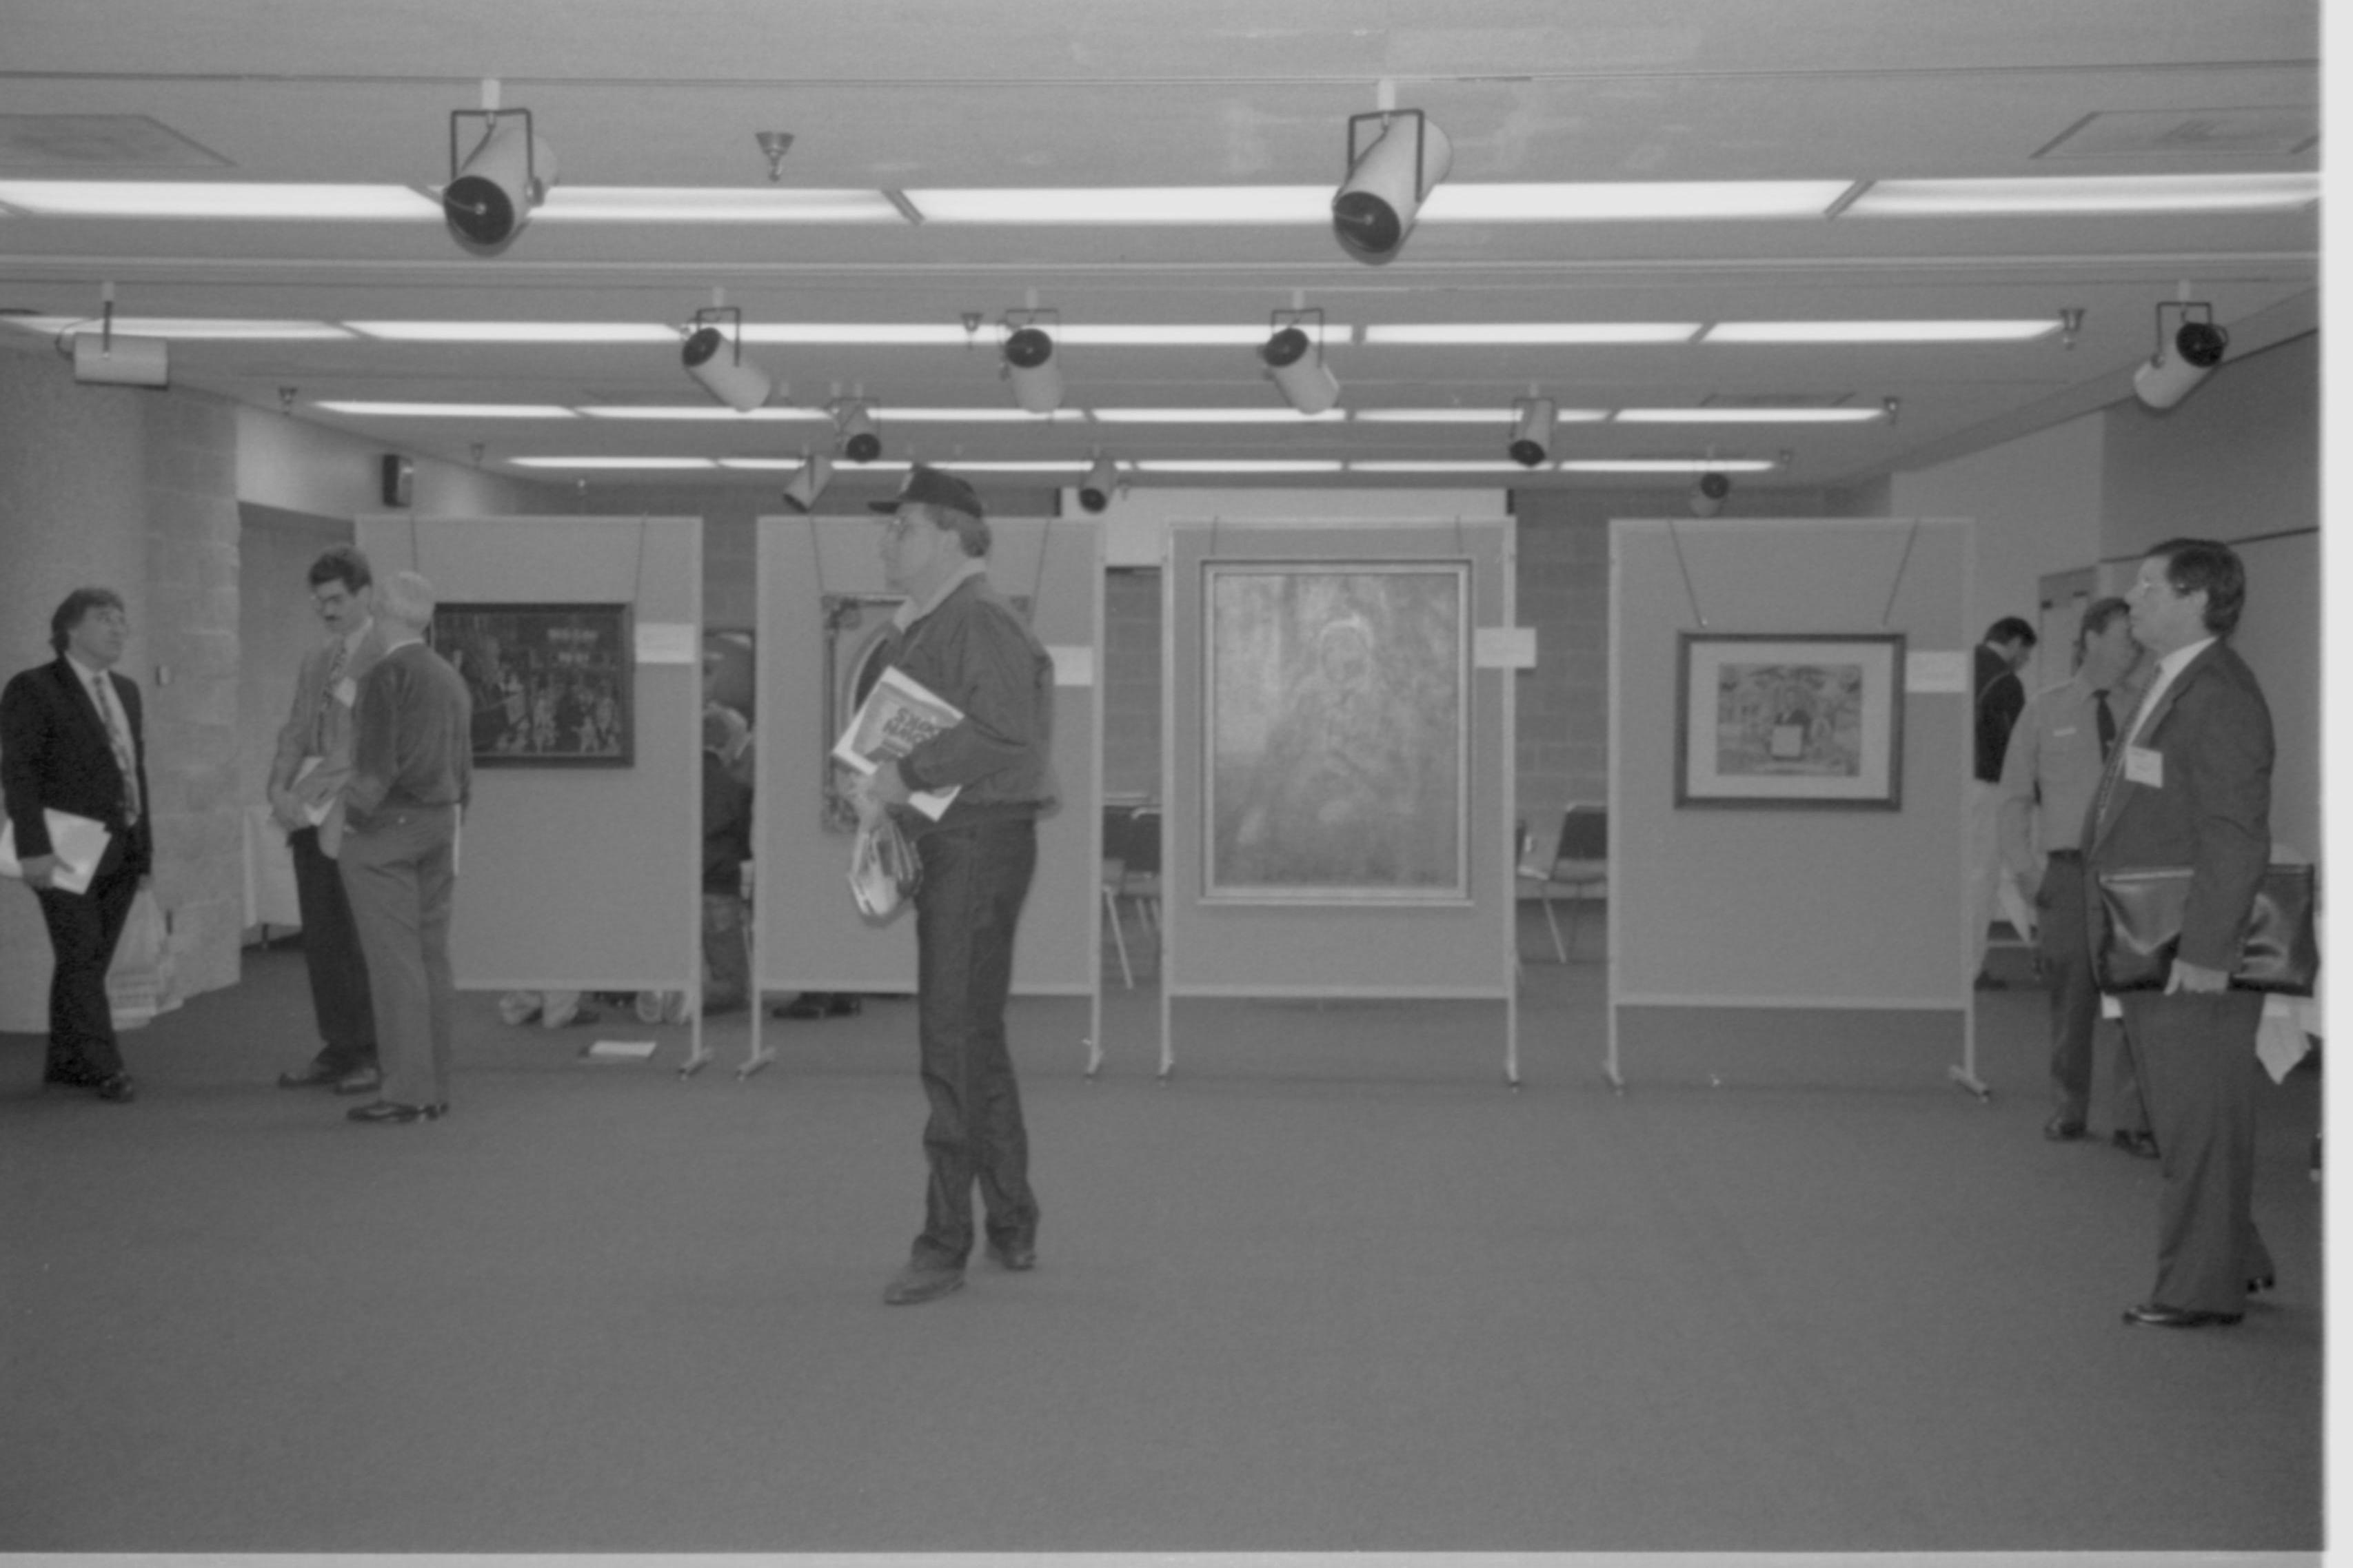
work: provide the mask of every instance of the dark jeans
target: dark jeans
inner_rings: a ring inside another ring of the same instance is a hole
[[[1028,1178],[1028,1142],[1005,1027],[1018,921],[1036,867],[1035,820],[1018,817],[931,832],[918,839],[923,878],[916,897],[920,1070],[931,1110],[923,1138],[929,1169],[924,1227],[912,1249],[918,1263],[962,1267],[974,1240],[972,1194],[977,1184],[990,1239],[1004,1243],[1034,1239],[1039,1209]]]
[[[343,1072],[376,1064],[377,1049],[367,971],[352,911],[336,861],[321,850],[317,828],[305,828],[288,835],[303,929],[303,950],[317,1025],[323,1045],[314,1059],[322,1066]]]
[[[54,889],[36,892],[53,951],[45,1076],[60,1081],[91,1082],[123,1071],[107,988],[107,973],[139,887],[140,875],[124,869],[119,832],[111,843],[87,893],[76,894]]]

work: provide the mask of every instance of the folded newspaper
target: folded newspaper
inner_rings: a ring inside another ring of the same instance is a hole
[[[963,711],[893,667],[884,669],[832,749],[833,756],[862,776],[871,775],[883,762],[895,762],[928,740],[964,720]],[[935,821],[942,816],[958,791],[955,785],[944,791],[914,793],[908,803]]]

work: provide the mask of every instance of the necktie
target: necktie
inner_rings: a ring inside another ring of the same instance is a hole
[[[2094,692],[2096,726],[2101,753],[2104,761],[2112,753],[2117,736],[2116,722],[2108,700],[2109,692],[2104,689]]]
[[[110,687],[108,677],[102,672],[92,678],[92,692],[108,732],[113,754],[123,779],[123,808],[126,826],[135,826],[139,819],[141,805],[139,796],[135,760],[126,721],[122,717]]]

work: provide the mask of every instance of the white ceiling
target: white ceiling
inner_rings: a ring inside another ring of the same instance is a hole
[[[0,179],[83,177],[440,184],[448,175],[450,110],[480,108],[484,77],[558,150],[565,186],[769,186],[756,131],[791,132],[786,187],[1336,185],[1350,116],[1375,109],[1383,80],[1452,139],[1452,183],[1938,178],[2316,170],[2320,84],[2317,0],[380,0],[363,5],[236,0],[0,0]],[[1685,406],[1715,401],[1900,402],[1900,420],[1839,426],[1562,425],[1556,457],[1781,457],[1767,484],[1819,489],[1936,459],[2117,401],[2155,339],[2152,308],[2189,284],[2246,353],[2316,326],[2320,217],[2313,208],[2274,214],[1421,226],[1390,266],[1350,260],[1324,226],[533,226],[498,258],[463,253],[438,225],[0,218],[0,310],[92,316],[108,280],[126,315],[684,322],[718,290],[751,321],[986,322],[971,346],[756,349],[805,406],[853,388],[881,404],[888,458],[1417,458],[1498,459],[1504,426],[1181,426],[893,424],[891,408],[1009,405],[996,351],[998,321],[1030,297],[1065,323],[1262,324],[1299,299],[1355,329],[1378,323],[2085,316],[2079,341],[1965,347],[1330,347],[1345,407],[1507,407],[1535,385],[1566,407]],[[320,399],[702,403],[668,345],[535,347],[183,342],[171,348],[174,383],[313,418],[401,450],[499,467],[523,455],[789,456],[825,432],[813,423],[355,419],[316,410]],[[1070,406],[1280,405],[1250,349],[1068,347],[1061,353]],[[60,141],[43,116],[143,117],[188,143],[177,166],[154,148]],[[1545,472],[1419,482],[1623,487],[1625,479]],[[2225,132],[2281,122],[2290,132],[2249,145]],[[47,353],[47,339],[0,331],[0,345]],[[712,481],[775,485],[776,474],[716,473]]]

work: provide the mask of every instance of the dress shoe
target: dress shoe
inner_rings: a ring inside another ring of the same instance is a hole
[[[883,1294],[884,1303],[893,1305],[919,1304],[939,1299],[960,1289],[965,1281],[962,1268],[911,1262],[887,1285]]]
[[[117,1072],[99,1079],[92,1087],[98,1099],[111,1102],[126,1103],[135,1100],[135,1087],[132,1078],[126,1072]]]
[[[2132,1131],[2119,1130],[2111,1136],[2115,1147],[2137,1158],[2157,1160],[2159,1156],[2159,1150],[2152,1133],[2146,1130]]]
[[[278,1087],[284,1089],[332,1087],[340,1082],[348,1069],[330,1065],[314,1059],[301,1069],[282,1072],[277,1077]]]
[[[382,1070],[376,1066],[363,1066],[346,1070],[337,1077],[332,1085],[333,1092],[339,1096],[353,1096],[377,1092],[382,1087]]]
[[[856,994],[803,993],[793,1001],[772,1008],[771,1016],[777,1018],[805,1020],[833,1016],[858,1016],[862,1010],[862,999]]]
[[[997,1266],[1008,1271],[1029,1271],[1037,1267],[1038,1258],[1034,1239],[1022,1237],[1005,1242],[989,1239],[985,1247],[987,1257]]]
[[[2043,1126],[2042,1134],[2046,1140],[2057,1142],[2077,1141],[2085,1137],[2086,1128],[2084,1122],[2055,1115]]]
[[[2216,1312],[2178,1308],[2152,1301],[2130,1307],[2124,1311],[2123,1320],[2126,1324],[2184,1329],[2211,1326],[2232,1326],[2242,1322],[2243,1314]]]
[[[385,1124],[437,1120],[448,1114],[449,1108],[447,1102],[417,1105],[378,1100],[346,1111],[347,1119],[354,1122]]]

